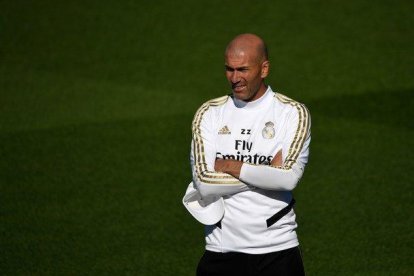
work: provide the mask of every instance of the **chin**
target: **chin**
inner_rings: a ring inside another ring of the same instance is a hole
[[[239,93],[233,92],[233,96],[237,99],[239,100],[246,101],[248,99],[248,95],[246,95],[243,93]]]
[[[243,97],[239,95],[233,94],[235,99],[239,100],[246,101],[245,97]]]

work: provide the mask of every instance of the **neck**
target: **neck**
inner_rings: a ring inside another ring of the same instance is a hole
[[[262,83],[259,88],[257,92],[249,99],[246,100],[246,102],[249,102],[254,101],[258,99],[264,95],[267,90],[267,86],[263,83]]]

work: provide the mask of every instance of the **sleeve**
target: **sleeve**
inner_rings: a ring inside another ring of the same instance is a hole
[[[304,105],[298,103],[294,105],[295,107],[294,112],[288,120],[288,127],[285,138],[283,142],[283,156],[287,156],[284,159],[283,165],[279,167],[256,165],[245,163],[242,166],[240,174],[240,180],[247,184],[249,184],[259,188],[270,190],[289,191],[293,190],[297,185],[302,176],[308,160],[309,150],[309,146],[311,138],[310,129],[311,124],[309,111],[307,109]]]
[[[214,119],[214,115],[212,111],[212,106],[219,103],[210,101],[200,107],[195,116],[192,125],[191,163],[193,182],[203,198],[210,196],[220,196],[229,195],[250,189],[247,185],[243,183],[239,180],[228,174],[213,171],[216,158],[215,140],[216,138]]]

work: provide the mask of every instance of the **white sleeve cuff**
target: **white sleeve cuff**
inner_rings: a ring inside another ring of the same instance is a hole
[[[300,165],[296,163],[289,169],[268,166],[262,165],[255,165],[244,163],[242,166],[240,173],[240,180],[245,183],[260,188],[269,190],[290,191],[295,188],[303,173],[303,169]]]

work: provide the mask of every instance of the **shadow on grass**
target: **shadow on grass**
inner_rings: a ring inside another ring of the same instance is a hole
[[[345,275],[353,275],[357,271],[363,274],[367,271],[406,275],[402,272],[411,269],[410,253],[413,249],[407,241],[412,239],[412,230],[413,220],[410,212],[413,198],[412,190],[413,166],[414,127],[413,123],[414,111],[414,90],[362,94],[360,95],[344,95],[306,101],[312,115],[312,138],[310,159],[303,178],[294,193],[298,203],[296,207],[299,224],[299,233],[305,258],[305,267],[319,275],[330,275],[340,271]],[[385,252],[400,252],[394,255]],[[367,259],[366,256],[376,256]]]
[[[138,275],[158,275],[152,269],[160,273],[172,268],[190,248],[181,246],[181,239],[190,240],[187,232],[197,227],[186,213],[179,200],[191,177],[189,162],[190,132],[191,116],[177,115],[163,117],[69,126],[57,128],[18,132],[0,135],[0,188],[1,232],[0,245],[4,252],[1,257],[0,274],[13,274],[18,271],[24,274],[55,274],[64,271],[70,274],[124,274],[128,271]],[[192,261],[191,254],[186,257],[188,262]],[[199,238],[195,234],[193,240]]]
[[[0,207],[2,219],[0,245],[4,252],[0,274],[20,272],[24,274],[58,274],[63,271],[67,274],[109,274],[170,275],[191,275],[193,267],[175,265],[195,262],[196,248],[202,249],[202,230],[185,211],[180,202],[181,196],[191,176],[189,162],[190,129],[192,114],[78,125],[49,129],[0,134]],[[308,263],[321,258],[329,261],[323,262],[328,268],[332,259],[344,268],[349,256],[355,256],[350,261],[356,263],[370,253],[365,251],[358,255],[356,249],[374,248],[374,254],[380,254],[382,249],[376,246],[379,239],[384,246],[393,249],[396,236],[409,232],[411,225],[402,223],[409,218],[409,193],[395,193],[409,190],[410,177],[405,168],[391,162],[412,163],[408,155],[399,155],[407,148],[399,142],[413,128],[413,90],[388,93],[376,93],[354,96],[340,96],[306,102],[314,118],[311,160],[303,181],[299,187],[298,202],[305,252],[319,251],[317,258],[308,253]],[[371,139],[385,129],[383,125],[403,127],[398,133],[384,133],[384,141]],[[387,265],[408,264],[408,258],[383,259]],[[371,237],[363,248],[355,239],[356,235]],[[373,122],[372,126],[351,123],[355,121]],[[400,244],[398,248],[409,255],[409,248]],[[389,230],[383,219],[393,224],[394,231]],[[187,273],[179,273],[180,267],[184,267]]]
[[[327,116],[334,118],[340,118],[371,122],[376,124],[389,125],[395,127],[405,127],[410,129],[414,129],[414,89],[409,90],[381,92],[379,93],[370,93],[359,95],[342,95],[333,97],[311,100],[305,103],[310,108],[311,114]]]

